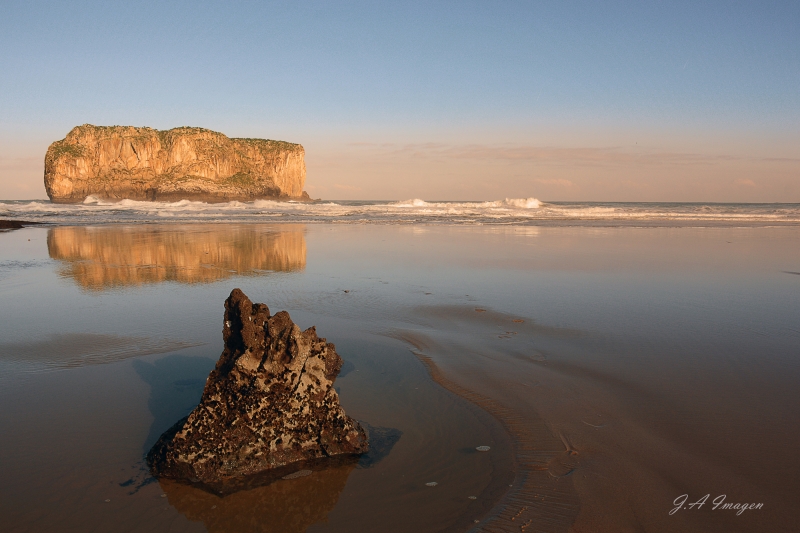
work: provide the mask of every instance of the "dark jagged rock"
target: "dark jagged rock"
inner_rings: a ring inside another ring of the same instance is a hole
[[[240,289],[234,289],[226,301],[223,334],[225,347],[216,367],[208,377],[200,403],[190,414],[163,434],[147,455],[147,462],[155,476],[188,480],[213,485],[271,471],[285,476],[289,465],[306,462],[317,464],[326,458],[354,457],[368,451],[367,435],[359,423],[347,416],[341,407],[333,383],[343,364],[333,345],[318,337],[314,328],[301,331],[284,310],[271,317],[267,305],[252,303]]]
[[[27,226],[41,224],[38,222],[34,222],[18,220],[14,220],[0,219],[0,230],[4,230],[21,229]]]

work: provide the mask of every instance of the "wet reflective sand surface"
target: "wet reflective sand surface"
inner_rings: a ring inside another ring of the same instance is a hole
[[[359,306],[349,306],[355,315],[290,306],[287,295],[311,302],[349,295],[337,288],[338,278],[318,256],[318,269],[308,277],[304,226],[198,226],[51,228],[3,234],[0,282],[2,289],[0,359],[2,374],[0,430],[5,437],[0,463],[5,476],[0,506],[6,531],[304,531],[311,527],[337,531],[391,531],[460,529],[486,514],[505,488],[513,471],[509,443],[498,422],[470,403],[441,389],[429,379],[425,369],[401,341],[389,338],[362,317]],[[142,458],[161,433],[196,405],[207,377],[221,351],[222,303],[233,286],[240,286],[276,310],[287,309],[301,326],[316,325],[318,332],[336,344],[346,363],[335,384],[347,413],[368,425],[374,446],[357,464],[314,467],[312,474],[220,496],[191,485],[155,481],[147,472]],[[498,453],[478,453],[475,446],[489,445]]]
[[[0,505],[5,531],[505,531],[792,531],[796,522],[800,466],[791,444],[799,440],[800,401],[795,391],[800,373],[800,275],[800,231],[792,228],[561,228],[199,224],[33,228],[0,234],[0,429],[4,439],[0,459],[4,477]],[[234,286],[276,311],[285,308],[302,328],[313,325],[336,346],[346,363],[336,383],[346,413],[384,432],[376,453],[358,463],[315,470],[309,475],[220,496],[190,485],[152,480],[143,465],[142,456],[165,429],[192,409],[221,350],[222,302]],[[739,515],[711,503],[722,494],[728,502],[764,503]],[[683,493],[690,503],[710,494],[707,504],[670,513]]]

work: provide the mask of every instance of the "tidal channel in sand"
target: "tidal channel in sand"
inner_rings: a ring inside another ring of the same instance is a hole
[[[797,519],[799,462],[791,444],[798,441],[800,357],[800,259],[799,228],[650,228],[189,224],[29,228],[0,235],[0,431],[4,436],[0,465],[4,474],[0,504],[4,531],[468,531],[775,531],[791,531]],[[361,462],[221,497],[184,484],[153,481],[141,459],[160,433],[196,405],[207,374],[221,351],[222,302],[234,286],[276,311],[286,309],[301,327],[315,325],[347,362],[336,384],[347,414],[383,430],[375,453]],[[743,514],[706,505],[669,514],[681,494],[765,504]]]

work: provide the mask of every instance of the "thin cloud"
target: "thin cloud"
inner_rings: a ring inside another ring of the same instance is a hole
[[[338,184],[338,183],[333,185],[333,187],[340,190],[349,191],[361,191],[362,189],[363,188],[348,185]]]
[[[386,155],[420,158],[438,158],[472,160],[497,160],[559,164],[605,165],[636,164],[642,165],[683,164],[714,164],[719,162],[741,160],[741,157],[726,155],[714,155],[684,152],[631,152],[618,147],[578,147],[568,148],[562,147],[506,144],[502,145],[482,144],[453,145],[441,143],[424,143],[403,145],[382,143],[351,143],[351,146],[367,149]]]
[[[6,157],[0,157],[0,168],[7,169],[29,168],[38,165],[43,165],[44,159],[43,157],[16,157],[12,158]]]
[[[535,179],[534,182],[545,185],[552,185],[564,187],[577,187],[572,181],[565,179]]]

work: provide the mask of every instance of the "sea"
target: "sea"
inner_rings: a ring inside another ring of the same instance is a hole
[[[800,394],[800,204],[626,203],[565,203],[526,198],[483,202],[403,201],[232,202],[228,203],[107,201],[91,197],[79,205],[36,200],[0,202],[0,218],[40,223],[0,235],[0,531],[281,533],[362,532],[571,532],[575,531],[788,532],[797,530],[800,495]],[[152,477],[143,458],[159,436],[198,404],[206,379],[222,352],[223,303],[235,287],[276,313],[285,309],[302,330],[313,325],[345,361],[334,385],[344,410],[370,431],[371,451],[354,463],[314,467],[311,473],[223,495],[196,484]]]
[[[0,218],[17,218],[39,222],[76,225],[115,223],[200,222],[346,223],[496,225],[534,226],[551,225],[671,225],[800,225],[800,204],[726,203],[615,203],[593,202],[546,202],[533,198],[522,198],[472,202],[411,199],[402,201],[318,201],[306,203],[259,200],[252,202],[205,203],[185,200],[169,203],[127,200],[109,201],[90,196],[81,204],[55,204],[48,201],[0,201]]]

